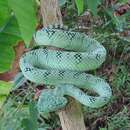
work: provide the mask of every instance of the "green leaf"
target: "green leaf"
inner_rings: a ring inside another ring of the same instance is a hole
[[[12,83],[8,82],[0,81],[0,109],[6,99],[6,97],[9,93],[11,89]]]
[[[2,95],[5,96],[3,95],[8,95],[11,89],[12,83],[8,82],[0,81],[0,96]]]
[[[126,21],[126,17],[122,16],[118,17],[118,16],[113,15],[113,10],[111,9],[104,9],[105,12],[111,17],[112,23],[113,23],[115,28],[116,28],[117,31],[122,32],[125,26]]]
[[[4,104],[4,105],[1,110],[2,110],[4,114],[1,114],[0,117],[0,130],[25,130],[21,127],[22,123],[22,120],[26,119],[29,115],[28,110],[28,108],[27,107],[23,107],[19,109],[15,107],[14,108],[13,100],[9,99],[11,100],[8,100],[6,104]],[[33,129],[29,129],[27,130],[31,130]]]
[[[30,119],[32,123],[32,127],[33,129],[31,130],[37,130],[38,128],[37,122],[38,116],[38,112],[37,107],[35,102],[31,102],[29,105]]]
[[[21,40],[21,37],[18,25],[16,20],[15,17],[11,17],[3,28],[0,28],[0,72],[3,72],[9,69],[11,65],[12,61],[14,57],[14,52],[13,47],[17,42],[17,41]]]
[[[6,22],[9,18],[10,16],[9,7],[8,9],[8,4],[7,0],[0,0],[0,27],[2,27]]]
[[[107,128],[99,128],[99,130],[107,130]]]
[[[24,128],[24,130],[38,130],[37,117],[38,119],[38,113],[37,109],[36,104],[35,102],[31,102],[29,105],[29,111],[30,115],[29,118],[23,119],[22,124],[22,125]]]
[[[8,0],[9,7],[12,9],[15,15],[18,22],[19,27],[20,29],[21,35],[27,46],[29,44],[32,38],[33,34],[35,30],[36,24],[36,16],[35,5],[35,1],[33,0]]]
[[[27,118],[22,120],[22,125],[24,129],[25,130],[34,130],[32,128],[32,124],[30,120]]]
[[[124,4],[128,3],[128,0],[119,0],[120,3]]]
[[[93,15],[97,15],[97,7],[101,2],[101,0],[87,0],[87,4],[89,9],[92,11]]]
[[[0,96],[0,109],[4,103],[6,99],[6,96],[2,96],[4,95]]]
[[[75,0],[78,11],[78,15],[79,15],[83,12],[84,6],[84,0]]]

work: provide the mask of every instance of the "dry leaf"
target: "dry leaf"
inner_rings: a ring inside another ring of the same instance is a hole
[[[20,58],[26,50],[25,47],[24,43],[25,42],[21,41],[15,46],[14,45],[15,56],[14,61],[13,61],[11,70],[8,71],[3,73],[0,73],[0,80],[7,81],[11,81],[19,71],[19,62]]]

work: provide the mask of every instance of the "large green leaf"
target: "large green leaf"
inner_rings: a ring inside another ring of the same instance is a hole
[[[32,38],[33,34],[35,30],[36,24],[36,17],[35,4],[34,0],[8,0],[9,7],[12,9],[17,19],[21,34],[22,37],[27,45],[28,45]]]
[[[80,15],[83,11],[84,7],[83,9],[84,5],[84,0],[75,0],[77,8],[78,8],[78,15]]]
[[[10,15],[9,9],[8,6],[7,0],[0,0],[0,27],[2,27],[8,19]]]
[[[11,17],[8,21],[3,28],[0,28],[0,72],[3,72],[9,69],[11,64],[14,57],[13,44],[14,46],[17,42],[17,41],[21,39],[20,37],[20,33],[18,25],[16,19],[13,17]]]

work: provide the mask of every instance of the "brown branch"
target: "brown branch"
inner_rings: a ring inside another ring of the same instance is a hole
[[[71,99],[69,104],[67,105],[65,109],[60,111],[61,112],[58,112],[60,119],[62,127],[63,130],[85,130],[85,126],[80,104],[78,103],[73,99]],[[50,23],[51,25],[56,23],[60,24],[64,23],[62,22],[62,18],[60,10],[58,6],[58,0],[41,0],[41,12],[43,19],[43,25],[44,27],[49,25]]]
[[[65,106],[67,107],[63,110],[59,112],[58,113],[58,114],[60,118],[61,123],[63,130],[86,130],[84,122],[83,114],[81,109],[81,105],[73,99],[71,98],[70,97],[68,106]]]
[[[58,24],[62,24],[62,19],[60,9],[58,5],[58,1],[56,0],[41,0],[41,12],[43,20],[43,25],[44,27],[49,25],[53,25],[57,23]]]

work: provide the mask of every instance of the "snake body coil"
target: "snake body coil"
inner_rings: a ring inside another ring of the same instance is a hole
[[[63,30],[59,29],[51,28],[44,28],[36,32],[34,36],[35,42],[36,40],[37,45],[49,46],[53,46],[65,49],[65,51],[58,50],[40,49],[33,50],[24,54],[20,60],[20,67],[25,77],[30,80],[39,84],[43,83],[47,85],[55,85],[54,89],[43,90],[39,98],[38,105],[38,111],[48,112],[56,110],[65,106],[68,100],[63,96],[67,95],[71,96],[83,104],[90,107],[97,108],[102,106],[106,104],[109,100],[111,96],[111,90],[109,85],[102,79],[84,72],[83,71],[96,69],[104,62],[106,55],[106,51],[104,47],[100,43],[93,39],[82,33]],[[96,92],[100,96],[90,96],[83,92],[80,88],[92,90]]]

